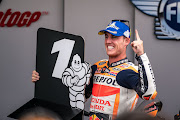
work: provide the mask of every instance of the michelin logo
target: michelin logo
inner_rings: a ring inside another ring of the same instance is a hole
[[[69,88],[69,92],[70,104],[72,108],[75,108],[83,110],[84,108],[84,104],[85,100],[84,97],[84,93],[85,85],[89,83],[89,81],[91,73],[90,64],[86,62],[84,63],[81,62],[81,59],[79,55],[77,54],[73,56],[73,59],[70,68],[66,68],[64,72],[63,71],[62,79],[62,83],[68,87]]]
[[[143,0],[131,0],[132,3],[140,10],[144,13],[148,15],[156,17],[155,18],[155,34],[158,40],[159,39],[173,39],[180,40],[180,4],[180,0],[147,0],[149,1]]]

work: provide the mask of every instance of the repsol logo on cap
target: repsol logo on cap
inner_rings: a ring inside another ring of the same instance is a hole
[[[25,26],[28,27],[34,22],[38,21],[42,14],[41,12],[37,11],[33,13],[29,12],[31,11],[27,11],[23,13],[19,12],[21,11],[12,12],[11,9],[8,9],[5,13],[1,11],[0,12],[0,27],[6,27],[4,26],[11,27],[15,25],[17,25],[19,27]]]

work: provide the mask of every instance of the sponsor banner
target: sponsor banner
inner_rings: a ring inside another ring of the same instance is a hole
[[[131,1],[139,10],[148,15],[155,17],[155,34],[158,40],[159,39],[165,39],[169,40],[172,39],[176,40],[180,40],[180,4],[180,0],[147,0],[149,1],[141,0],[131,0]]]
[[[9,9],[4,12],[5,11],[0,11],[0,27],[11,27],[16,25],[18,27],[24,27],[22,26],[28,27],[33,23],[38,21],[42,15],[47,15],[50,13],[46,11],[39,11],[31,12],[28,10],[24,12],[16,11],[15,11],[10,8]],[[3,0],[0,0],[0,4],[1,2]]]
[[[115,77],[111,77],[102,75],[94,75],[93,80],[94,80],[94,84],[98,84],[110,86],[117,87],[119,87],[117,81],[116,83],[116,78]]]
[[[116,95],[114,95],[108,96],[108,100],[107,97],[105,100],[105,97],[96,97],[92,95],[92,98],[90,106],[90,111],[94,112],[93,111],[99,112],[103,113],[102,112],[106,114],[112,114],[113,113],[114,105],[113,103],[115,102],[111,100],[115,100]]]

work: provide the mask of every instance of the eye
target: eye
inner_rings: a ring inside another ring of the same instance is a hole
[[[78,61],[78,66],[80,63],[80,61]]]
[[[76,60],[74,62],[76,65]]]
[[[108,35],[105,31],[105,39],[109,38],[108,37]]]
[[[112,38],[114,39],[118,37],[113,35]]]

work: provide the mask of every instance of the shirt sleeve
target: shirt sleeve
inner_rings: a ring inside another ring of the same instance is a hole
[[[123,70],[118,73],[116,79],[118,84],[129,89],[134,89],[141,98],[146,100],[150,100],[155,98],[157,94],[156,89],[155,80],[151,65],[147,56],[145,52],[144,54],[136,58],[138,62],[138,73],[130,69]]]
[[[118,73],[116,77],[117,83],[123,87],[130,89],[135,89],[138,83],[139,76],[138,73],[137,73],[134,71],[130,69],[125,69],[127,70],[123,70]]]

